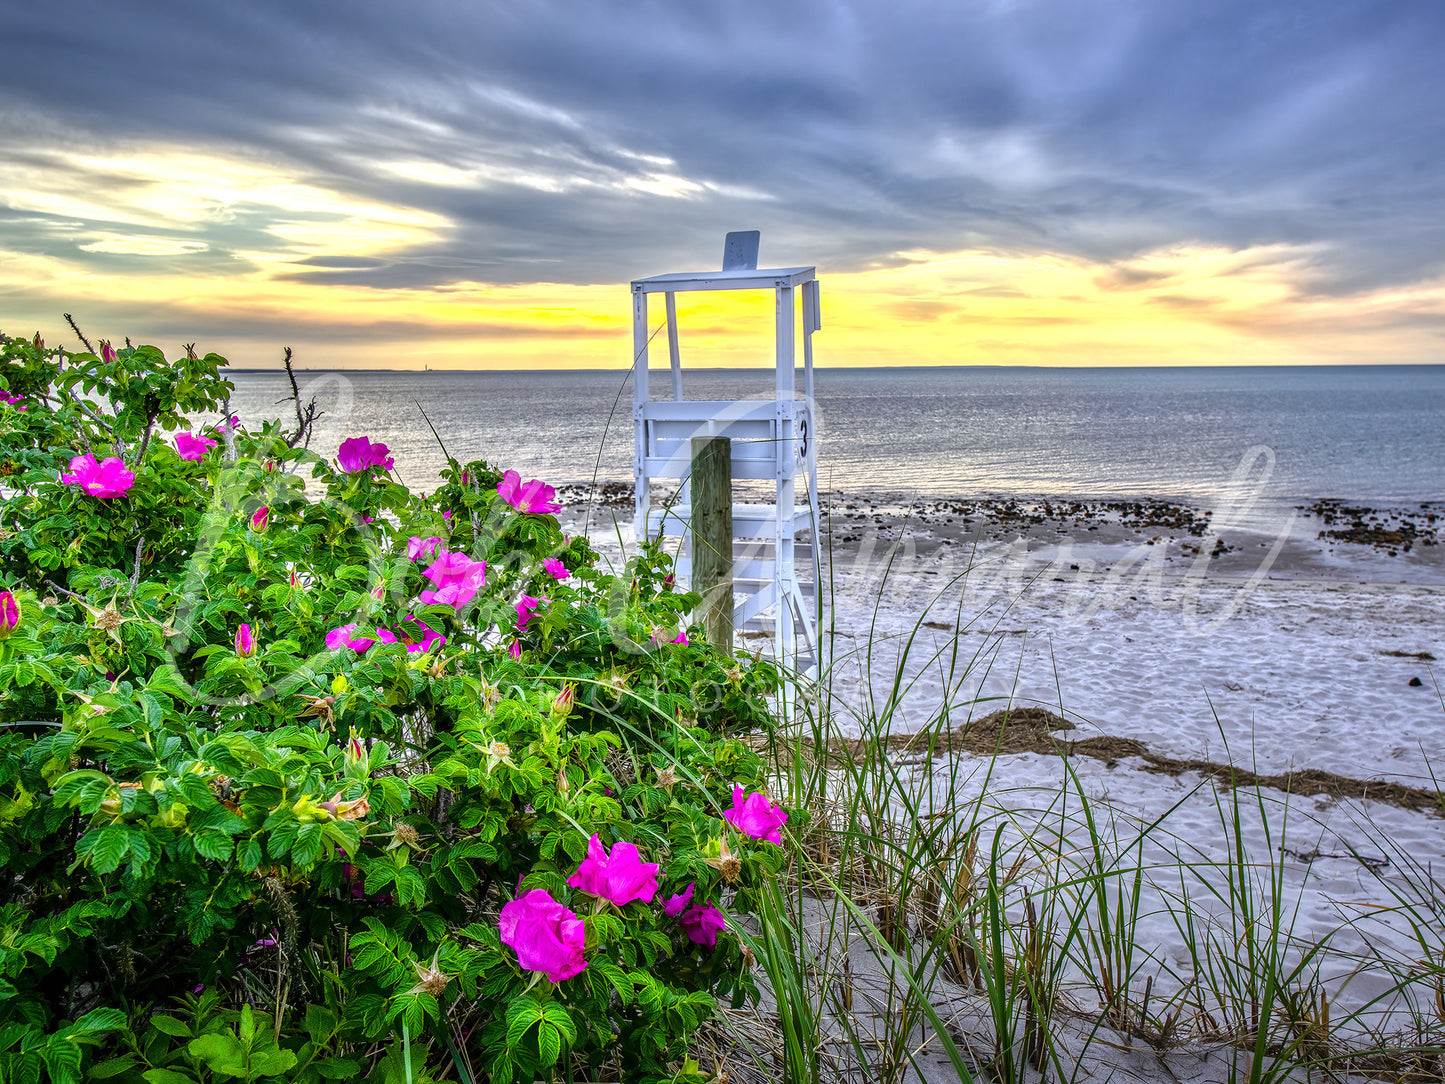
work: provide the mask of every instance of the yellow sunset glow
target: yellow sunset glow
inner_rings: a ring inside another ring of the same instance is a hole
[[[0,286],[9,307],[45,315],[53,335],[61,311],[76,311],[97,334],[156,342],[169,350],[192,338],[244,365],[274,365],[286,344],[306,367],[623,368],[632,356],[628,284],[576,285],[564,281],[503,285],[472,281],[420,288],[376,288],[346,281],[347,268],[403,263],[454,228],[445,216],[339,192],[290,168],[221,153],[157,149],[78,152],[55,146],[22,161],[0,162],[0,192],[9,211],[43,224],[53,241],[47,252],[0,250]],[[870,269],[841,272],[822,267],[823,329],[814,341],[820,365],[977,364],[1078,365],[1276,364],[1434,359],[1430,324],[1445,313],[1445,282],[1438,280],[1341,297],[1317,294],[1312,269],[1324,250],[1316,246],[1269,245],[1236,249],[1181,242],[1109,264],[1045,251],[905,251]],[[678,295],[684,362],[692,366],[771,365],[773,353],[773,293],[700,293]],[[397,161],[377,168],[452,187],[499,179],[445,166]],[[676,198],[688,196],[691,184],[660,170],[629,183]],[[653,340],[653,364],[666,365],[666,336]],[[619,276],[690,269],[618,267]],[[649,310],[654,330],[664,319],[660,297]]]

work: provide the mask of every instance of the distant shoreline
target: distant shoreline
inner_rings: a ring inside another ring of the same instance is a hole
[[[1281,371],[1320,368],[1336,370],[1445,369],[1445,362],[1382,361],[1376,362],[1273,364],[1223,363],[1208,365],[1137,365],[1125,364],[1033,365],[978,363],[963,364],[951,363],[900,365],[815,363],[814,373],[867,370],[907,373],[983,370],[993,371],[1068,372],[1202,372],[1236,370]],[[387,368],[293,367],[296,375],[413,373],[460,374],[505,374],[509,375],[570,373],[589,374],[626,373],[632,366],[623,360],[616,366],[525,368]],[[688,366],[684,372],[694,374],[761,372],[774,368],[769,363],[747,366]],[[224,373],[285,376],[282,367],[244,367],[228,365]],[[667,369],[654,363],[649,370],[659,376]]]

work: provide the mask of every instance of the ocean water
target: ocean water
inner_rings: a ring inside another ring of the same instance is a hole
[[[1210,508],[1247,486],[1260,499],[1277,506],[1328,497],[1386,506],[1445,500],[1445,366],[1155,368],[1151,369],[986,367],[819,369],[815,375],[820,489],[915,499],[997,496],[1170,499]],[[387,444],[406,483],[430,490],[444,461],[441,445],[462,461],[478,458],[554,483],[631,479],[633,438],[630,374],[622,370],[565,372],[463,372],[363,371],[298,374],[305,399],[314,394],[325,413],[312,449],[330,455],[344,438],[363,434]],[[772,370],[704,370],[685,373],[684,396],[695,399],[771,399]],[[233,406],[247,423],[292,412],[284,373],[237,371]],[[653,398],[671,398],[666,370],[653,370]]]

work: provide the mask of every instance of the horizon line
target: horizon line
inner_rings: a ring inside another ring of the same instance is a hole
[[[1082,369],[1137,370],[1171,370],[1357,368],[1418,368],[1445,367],[1445,360],[1437,361],[1368,361],[1270,362],[1264,363],[1230,362],[1199,364],[1161,364],[1107,363],[1085,364],[973,363],[861,364],[813,364],[814,371],[981,369],[1077,370]],[[604,367],[594,366],[528,368],[517,366],[501,368],[467,368],[456,366],[443,366],[434,368],[365,366],[354,368],[292,366],[292,372],[300,373],[350,372],[405,373],[623,373],[633,368],[629,366]],[[775,369],[774,365],[748,365],[744,366],[691,366],[683,370],[690,373],[725,372],[766,372]],[[284,365],[271,367],[233,366],[228,364],[223,371],[254,373],[286,373]],[[667,374],[671,369],[666,364],[649,366],[649,373]],[[796,372],[802,372],[803,365],[794,366]]]

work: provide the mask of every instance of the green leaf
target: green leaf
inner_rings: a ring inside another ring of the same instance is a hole
[[[305,1028],[310,1039],[318,1045],[324,1044],[334,1035],[338,1027],[337,1015],[324,1006],[314,1003],[307,1006],[305,1014]]]
[[[353,942],[352,966],[359,971],[368,971],[380,963],[390,961],[392,956],[388,949],[383,945],[371,943],[359,948],[355,947],[355,942]]]
[[[299,825],[295,819],[284,819],[272,831],[267,844],[267,850],[273,858],[282,859],[288,854],[294,842]],[[278,811],[271,816],[278,818],[294,816],[288,811]]]
[[[510,1003],[506,1012],[507,1034],[507,1046],[513,1048],[518,1047],[528,1030],[544,1017],[542,1007],[529,995],[519,995]]]
[[[149,1026],[153,1029],[169,1036],[188,1038],[192,1036],[192,1030],[183,1022],[174,1017],[165,1015],[159,1015],[150,1017]]]
[[[175,786],[189,805],[196,809],[206,809],[214,807],[218,804],[209,781],[205,776],[191,772],[184,772],[175,781]]]
[[[512,1058],[504,1051],[498,1053],[494,1058],[491,1068],[491,1080],[508,1083],[516,1079],[516,1070]]]
[[[94,871],[99,874],[112,873],[120,864],[130,850],[129,833],[123,825],[111,824],[100,829],[89,852],[88,861]]]
[[[616,992],[624,1006],[630,1005],[635,995],[635,988],[632,983],[628,981],[626,974],[621,967],[609,960],[603,959],[589,961],[589,969],[602,976]]]
[[[196,1084],[195,1078],[169,1069],[161,1068],[153,1068],[142,1074],[143,1079],[149,1084]]]
[[[204,858],[219,862],[224,862],[230,859],[233,848],[233,840],[223,833],[209,830],[195,832],[192,839],[198,853]]]
[[[81,1079],[82,1053],[78,1044],[59,1035],[52,1035],[40,1052],[49,1072],[52,1084],[79,1084]]]
[[[367,869],[364,881],[364,890],[367,895],[376,895],[386,885],[394,881],[396,874],[396,867],[384,858],[371,863]]]
[[[231,1033],[214,1033],[194,1038],[187,1046],[188,1052],[205,1063],[212,1071],[230,1076],[246,1076],[246,1047]]]
[[[130,1055],[125,1055],[101,1062],[91,1066],[87,1073],[87,1079],[106,1079],[128,1071],[136,1064],[136,1059]]]
[[[321,853],[323,845],[323,826],[319,824],[301,824],[297,830],[295,841],[292,845],[290,855],[292,863],[303,868],[313,865]]]
[[[562,1045],[561,1038],[556,1028],[544,1021],[539,1024],[538,1031],[538,1046],[541,1065],[552,1065],[560,1058]]]
[[[131,854],[131,874],[137,873],[140,867],[151,860],[155,852],[152,839],[143,829],[138,828],[128,833],[128,844]]]
[[[343,1080],[358,1076],[361,1071],[361,1065],[356,1062],[336,1057],[330,1057],[313,1062],[311,1066],[318,1074],[327,1079]]]
[[[139,699],[143,707],[145,721],[147,726],[153,730],[159,730],[164,722],[164,709],[160,700],[153,694],[143,690],[139,695]]]
[[[403,905],[410,903],[421,904],[426,898],[426,880],[414,866],[406,865],[396,870],[395,883],[398,902]]]
[[[126,1014],[121,1009],[110,1007],[101,1007],[87,1013],[65,1029],[64,1034],[70,1036],[126,1029],[128,1022]]]
[[[253,1052],[251,1063],[251,1077],[280,1075],[287,1072],[296,1064],[297,1058],[295,1053],[289,1050],[274,1047],[259,1053]]]
[[[406,1026],[414,1033],[420,1035],[424,1029],[427,1013],[427,1001],[431,1001],[431,1007],[435,1008],[436,1002],[430,994],[422,993],[413,996],[403,1010],[402,1018]]]
[[[544,1019],[558,1030],[568,1043],[575,1041],[576,1035],[575,1026],[570,1015],[563,1006],[555,1002],[548,1002],[544,1009]]]

